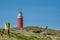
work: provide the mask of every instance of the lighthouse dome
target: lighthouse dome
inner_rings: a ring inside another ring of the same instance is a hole
[[[18,13],[18,18],[21,18],[22,16],[22,12],[20,10]]]

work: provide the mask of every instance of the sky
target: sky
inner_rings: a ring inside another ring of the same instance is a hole
[[[60,0],[0,0],[0,28],[4,28],[4,26],[6,22],[10,22],[11,26],[12,27],[16,27],[17,26],[16,23],[17,25],[17,20],[18,10],[21,9],[22,9],[23,17],[23,23],[24,27],[29,26],[37,26],[45,28],[47,25],[49,29],[51,29],[60,30]]]

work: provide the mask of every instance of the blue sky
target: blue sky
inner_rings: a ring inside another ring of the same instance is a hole
[[[60,30],[60,17],[59,19],[60,15],[60,0],[0,0],[0,28],[4,28],[4,25],[6,22],[10,22],[11,23],[11,27],[16,27],[17,21],[18,9],[22,8],[20,9],[22,9],[23,16],[24,20],[23,18],[24,22],[23,20],[24,26],[34,26],[45,27],[46,25],[51,29],[55,29]]]

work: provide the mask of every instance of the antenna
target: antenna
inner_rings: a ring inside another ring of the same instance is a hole
[[[18,12],[22,12],[22,9],[20,8],[19,7]]]

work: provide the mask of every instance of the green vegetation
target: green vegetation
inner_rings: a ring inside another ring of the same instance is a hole
[[[0,40],[60,40],[60,31],[58,30],[56,30],[48,29],[48,26],[45,27],[47,28],[41,28],[34,26],[30,27],[29,25],[29,27],[25,27],[20,29],[15,28],[11,28],[10,31],[9,35],[8,33],[7,35],[4,31],[4,29],[0,29]]]

